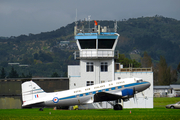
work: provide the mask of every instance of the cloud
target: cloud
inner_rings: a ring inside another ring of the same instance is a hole
[[[17,36],[23,34],[27,34],[32,33],[34,34],[58,29],[59,28],[75,21],[76,9],[78,10],[78,19],[83,19],[88,17],[88,15],[91,15],[91,19],[102,20],[119,20],[131,18],[135,18],[143,16],[148,16],[161,15],[167,17],[174,18],[180,20],[180,15],[179,17],[180,9],[180,0],[172,0],[174,1],[169,0],[163,1],[165,0],[110,0],[112,1],[106,0],[91,0],[87,1],[83,0],[43,0],[31,0],[27,1],[23,0],[1,0],[0,3],[0,19],[1,17],[0,26],[4,29],[0,29],[0,36]]]

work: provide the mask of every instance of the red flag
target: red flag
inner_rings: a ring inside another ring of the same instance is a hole
[[[94,22],[96,26],[98,25],[97,21],[95,20]]]

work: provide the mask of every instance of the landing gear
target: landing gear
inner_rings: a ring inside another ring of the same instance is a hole
[[[112,105],[114,110],[123,110],[123,100],[121,99],[118,100],[117,101],[116,99],[115,104],[109,101],[106,101],[111,105]]]
[[[43,108],[40,108],[39,111],[43,111]]]
[[[114,105],[114,110],[123,110],[123,108],[121,104],[118,104]]]

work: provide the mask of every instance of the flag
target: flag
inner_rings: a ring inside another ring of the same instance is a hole
[[[94,22],[96,26],[98,25],[97,21],[95,20]]]

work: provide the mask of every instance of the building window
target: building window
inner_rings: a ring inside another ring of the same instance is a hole
[[[105,83],[105,81],[101,81],[101,83]]]
[[[101,62],[101,72],[107,72],[108,70],[108,63],[106,62]]]
[[[86,84],[86,86],[89,86],[94,85],[94,81],[87,81]]]
[[[93,72],[93,62],[87,62],[86,67],[86,71],[89,72]]]

